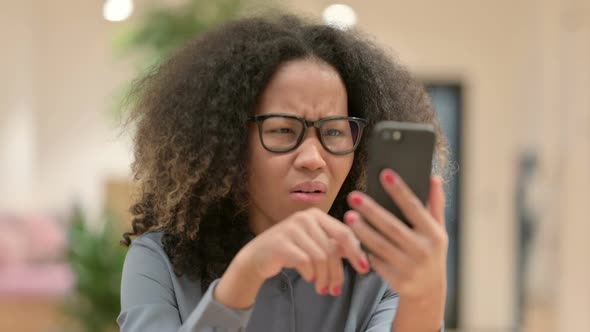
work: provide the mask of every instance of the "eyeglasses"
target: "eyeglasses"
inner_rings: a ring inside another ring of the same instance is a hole
[[[353,152],[358,146],[363,130],[367,123],[365,119],[353,117],[330,117],[314,121],[310,121],[293,115],[277,114],[252,115],[249,120],[257,123],[259,131],[259,137],[264,148],[270,152],[283,153],[291,151],[297,148],[302,142],[309,127],[313,127],[317,128],[322,146],[330,153],[338,155],[343,155]]]

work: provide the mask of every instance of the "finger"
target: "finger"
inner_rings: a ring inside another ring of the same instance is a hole
[[[305,277],[303,278],[309,282],[317,282],[321,278],[323,283],[328,278],[325,272],[320,278],[321,270],[327,270],[319,265],[322,265],[321,261],[326,260],[326,256],[323,249],[302,229],[298,229],[292,233],[293,240],[298,247],[303,250],[306,254],[311,260],[310,268],[312,272],[305,275],[309,277]]]
[[[328,215],[321,211],[313,211],[321,222],[315,225],[315,226],[320,228],[326,236],[336,241],[340,250],[342,256],[348,260],[356,271],[362,274],[369,272],[369,266],[366,254],[360,247],[360,242],[357,238],[352,230],[340,221]]]
[[[428,204],[428,209],[431,214],[437,222],[441,226],[445,227],[445,207],[446,205],[444,191],[442,180],[440,176],[436,175],[431,178],[430,186],[430,190]]]
[[[372,254],[379,257],[383,260],[401,270],[409,268],[410,264],[409,257],[405,254],[396,246],[381,235],[373,228],[368,225],[363,219],[357,211],[346,211],[344,218],[346,223],[350,226],[361,241],[368,249]]]
[[[377,229],[379,233],[405,251],[411,251],[416,244],[418,235],[414,232],[404,223],[389,211],[380,205],[369,196],[358,192],[354,192],[349,195],[348,199],[349,205],[362,215],[364,220]]]
[[[305,249],[306,253],[310,256],[314,269],[315,274],[313,279],[316,285],[316,290],[319,294],[323,295],[327,294],[329,285],[329,270],[328,261],[329,257],[327,251],[326,245],[319,241],[311,237],[306,228],[307,224],[317,223],[313,220],[313,216],[303,215],[301,219],[299,219],[299,224],[296,225],[296,231],[294,231],[296,243]]]
[[[305,224],[307,233],[311,240],[313,240],[317,247],[322,249],[323,253],[327,256],[327,285],[318,281],[316,287],[319,294],[324,295],[329,293],[335,296],[340,295],[341,286],[344,280],[344,276],[341,257],[338,251],[338,244],[335,239],[331,239],[322,228],[320,225],[321,221],[315,219],[324,217],[316,213],[312,213],[313,217],[307,219]]]
[[[337,254],[337,245],[335,240],[330,240],[331,244],[329,245],[331,246],[329,260],[329,281],[330,279],[329,287],[329,291],[331,295],[336,296],[340,295],[341,289],[344,279],[343,267],[342,260]]]
[[[381,172],[381,182],[385,190],[394,200],[404,215],[417,231],[425,232],[429,234],[435,232],[432,223],[433,218],[420,200],[416,196],[407,185],[402,178],[397,175],[392,169],[386,169]]]
[[[312,257],[316,272],[316,291],[321,295],[326,295],[332,286],[331,275],[331,266],[330,262],[331,256],[335,254],[335,250],[328,236],[319,224],[318,215],[312,213],[310,214],[306,214],[302,220],[302,225],[308,240],[313,242],[315,247],[319,249],[319,252],[314,253]]]
[[[307,280],[314,279],[314,270],[311,258],[298,246],[294,243],[290,242],[285,242],[283,249],[284,255],[283,253],[284,266],[288,268],[295,268],[300,274],[303,277]]]

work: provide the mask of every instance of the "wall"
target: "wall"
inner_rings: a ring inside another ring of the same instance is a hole
[[[0,103],[0,124],[2,141],[0,151],[1,162],[0,177],[0,210],[17,212],[35,209],[60,214],[65,214],[75,199],[95,215],[102,209],[104,180],[110,177],[126,179],[129,169],[131,147],[127,136],[119,137],[115,119],[110,113],[115,93],[132,72],[130,64],[115,59],[111,46],[115,30],[122,26],[104,21],[101,14],[102,3],[98,1],[89,3],[71,0],[62,0],[57,2],[35,1],[8,2],[1,12],[0,29],[5,49],[1,66],[11,79],[2,82]]]
[[[0,11],[0,44],[3,45],[0,66],[0,71],[4,78],[0,83],[0,212],[9,209],[26,210],[32,203],[30,198],[34,188],[33,177],[35,158],[36,136],[34,128],[35,76],[32,59],[34,51],[33,37],[35,24],[31,15],[32,7],[32,1],[9,2],[2,6],[7,8]]]

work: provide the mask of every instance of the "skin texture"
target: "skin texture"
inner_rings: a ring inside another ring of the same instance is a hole
[[[316,207],[327,213],[331,207],[352,166],[354,154],[340,155],[331,154],[322,147],[316,130],[310,127],[303,142],[295,151],[279,154],[265,150],[260,141],[257,127],[252,125],[249,135],[250,155],[249,192],[251,193],[252,203],[249,215],[252,229],[258,233],[299,210],[311,207]],[[277,72],[262,95],[256,114],[267,114],[278,113],[294,115],[312,120],[335,116],[348,116],[347,99],[346,90],[337,72],[327,64],[312,60],[296,60],[283,65]],[[293,187],[305,181],[318,181],[327,185],[328,191],[320,203],[308,203],[295,201],[290,194]]]

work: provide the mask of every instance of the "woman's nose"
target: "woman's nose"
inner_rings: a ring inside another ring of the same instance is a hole
[[[315,170],[320,169],[326,166],[326,162],[324,158],[324,149],[318,137],[314,133],[310,135],[308,134],[304,139],[300,146],[296,150],[297,155],[295,161],[295,167],[299,168],[303,168],[311,170]]]

